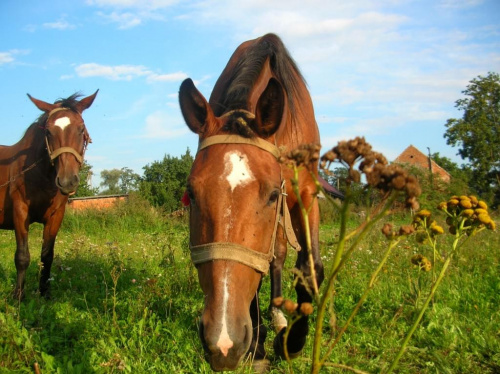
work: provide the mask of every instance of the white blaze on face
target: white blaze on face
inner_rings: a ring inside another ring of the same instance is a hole
[[[250,169],[248,164],[248,160],[247,156],[236,151],[234,151],[226,154],[224,158],[225,164],[225,170],[224,175],[229,183],[232,191],[238,186],[244,185],[255,179]]]
[[[228,286],[228,279],[227,268],[226,273],[223,280],[222,279],[223,285],[223,291],[222,314],[222,326],[220,335],[216,345],[224,356],[227,357],[229,350],[234,344],[229,335],[228,332],[226,317],[229,297]]]
[[[70,124],[70,119],[67,117],[60,117],[62,118],[58,118],[55,122],[55,126],[57,126],[64,130],[64,128]]]
[[[255,179],[250,169],[247,156],[237,151],[233,151],[225,154],[224,158],[225,168],[221,178],[226,180],[231,187],[232,193],[236,187],[245,185]],[[224,218],[225,222],[227,223],[224,229],[225,240],[228,240],[230,231],[231,231],[233,224],[232,208],[231,204],[227,204],[225,209]]]

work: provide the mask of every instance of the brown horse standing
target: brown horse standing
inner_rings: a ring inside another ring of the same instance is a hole
[[[61,224],[69,195],[75,193],[79,182],[78,174],[83,161],[84,152],[90,139],[81,115],[83,111],[91,106],[98,91],[78,102],[76,94],[52,104],[47,103],[29,96],[32,102],[44,113],[29,127],[21,140],[13,146],[0,146],[0,229],[15,230],[17,248],[15,254],[15,263],[17,271],[17,281],[13,294],[15,298],[23,299],[25,274],[30,262],[30,255],[28,247],[28,237],[29,225],[35,221],[44,224],[41,258],[43,266],[40,278],[39,289],[41,294],[48,297],[50,272],[53,259],[55,239]]]
[[[189,78],[182,83],[179,94],[180,106],[188,127],[199,136],[199,147],[188,181],[187,191],[190,199],[190,242],[193,261],[197,266],[200,284],[205,295],[205,305],[200,324],[200,337],[208,360],[213,370],[234,370],[248,351],[256,361],[265,359],[264,343],[267,332],[261,320],[258,303],[258,293],[263,275],[271,268],[272,298],[281,296],[281,274],[287,250],[287,239],[281,222],[288,206],[291,214],[293,229],[302,248],[306,248],[305,232],[298,205],[290,183],[291,171],[276,161],[282,151],[293,149],[302,144],[320,142],[311,99],[302,76],[280,39],[275,34],[268,34],[263,37],[245,42],[237,48],[218,80],[208,103]],[[319,211],[314,196],[316,189],[313,179],[306,170],[300,173],[300,195],[306,206],[310,206],[309,220],[312,239],[312,249],[318,284],[323,280],[323,267],[320,259],[318,243]],[[305,316],[292,327],[288,340],[288,352],[292,357],[303,349],[308,331],[308,322]],[[305,249],[298,252],[296,266],[307,278],[311,273]],[[274,344],[276,354],[283,355],[284,323],[278,323],[279,332]],[[298,303],[311,302],[311,297],[302,283],[298,282],[296,288]]]

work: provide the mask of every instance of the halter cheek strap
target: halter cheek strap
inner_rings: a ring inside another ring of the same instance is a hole
[[[229,260],[238,262],[250,267],[263,274],[267,274],[270,263],[274,257],[274,247],[275,247],[278,224],[282,225],[287,239],[290,245],[298,251],[301,249],[292,226],[289,210],[286,201],[286,191],[285,180],[281,180],[281,190],[278,199],[276,211],[276,215],[271,240],[270,247],[267,253],[262,253],[236,243],[221,242],[217,242],[198,245],[190,245],[191,256],[194,266],[215,260]],[[279,149],[274,145],[259,138],[250,139],[235,135],[217,135],[205,139],[201,141],[198,148],[198,152],[203,149],[215,144],[247,144],[255,146],[272,154],[278,159],[280,155]]]

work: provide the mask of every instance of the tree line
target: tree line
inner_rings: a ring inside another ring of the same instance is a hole
[[[451,183],[444,183],[438,179],[434,180],[424,169],[412,168],[411,172],[418,177],[424,191],[423,202],[431,204],[443,195],[455,194],[460,195],[471,193],[479,196],[494,208],[500,206],[500,77],[498,73],[489,72],[486,76],[479,76],[471,80],[463,93],[464,97],[455,102],[455,107],[464,115],[458,119],[453,118],[446,120],[444,137],[449,145],[458,148],[458,154],[464,162],[461,166],[438,153],[431,154],[431,158],[451,175]],[[91,186],[89,177],[92,173],[91,166],[85,162],[80,173],[81,184],[76,196],[85,196],[119,194],[134,192],[139,194],[154,206],[163,208],[167,211],[174,211],[181,207],[180,201],[184,193],[186,182],[194,159],[188,148],[186,153],[179,158],[165,155],[163,160],[153,162],[143,167],[143,177],[126,167],[120,169],[104,170],[100,173],[102,190]],[[366,185],[360,184],[349,186],[356,191],[358,205],[370,205],[376,198]],[[327,181],[342,191],[346,189],[345,178],[346,170],[339,168],[334,171],[334,177],[323,175]]]

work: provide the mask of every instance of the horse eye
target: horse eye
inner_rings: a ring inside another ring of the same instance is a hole
[[[268,204],[271,204],[277,201],[280,193],[278,190],[274,190],[271,194],[269,198],[269,200]]]
[[[190,200],[193,201],[194,201],[194,194],[192,188],[189,186],[187,186],[187,194]]]

